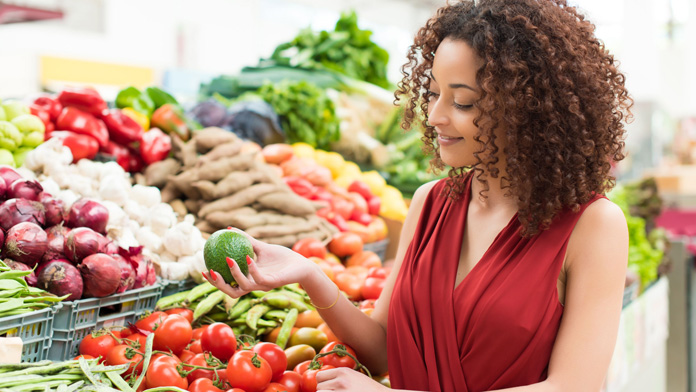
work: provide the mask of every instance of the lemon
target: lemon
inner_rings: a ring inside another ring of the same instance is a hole
[[[315,152],[314,148],[310,145],[306,143],[299,142],[292,144],[292,146],[295,156],[302,158],[308,158],[315,159]]]

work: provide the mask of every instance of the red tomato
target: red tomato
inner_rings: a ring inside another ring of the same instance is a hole
[[[218,322],[210,325],[203,333],[201,337],[201,346],[203,351],[212,353],[217,358],[222,361],[227,362],[235,353],[237,347],[237,343],[235,335],[231,327],[226,324]]]
[[[142,372],[142,366],[143,354],[127,345],[121,344],[113,347],[106,356],[106,364],[108,365],[115,366],[125,364],[130,364],[125,373],[131,373],[134,368],[137,375]]]
[[[346,220],[350,218],[354,211],[355,206],[352,202],[345,199],[341,197],[335,196],[330,200],[331,209],[338,215],[339,215]]]
[[[174,354],[179,354],[188,345],[191,340],[192,334],[191,324],[181,315],[173,314],[175,315],[169,315],[155,330],[154,342],[153,346],[155,350],[159,350],[167,352],[171,350]]]
[[[218,388],[214,385],[212,380],[205,378],[199,378],[192,382],[188,388],[188,392],[222,392],[222,390]]]
[[[335,275],[334,282],[338,285],[339,289],[346,293],[351,300],[355,301],[359,301],[361,297],[362,280],[357,276],[351,273],[345,271]]]
[[[81,341],[79,348],[79,353],[83,355],[90,355],[95,358],[101,357],[104,361],[110,350],[118,344],[117,340],[110,335],[106,334],[99,336],[95,334],[89,334]]]
[[[356,365],[355,361],[348,355],[340,356],[335,353],[317,359],[324,365],[330,365],[334,367],[345,367],[353,369]],[[321,349],[320,353],[326,353],[331,351],[335,349],[338,345],[342,345],[348,353],[352,355],[357,358],[357,356],[354,350],[346,344],[338,342],[330,342],[325,346]]]
[[[350,192],[349,195],[350,196],[350,200],[353,204],[355,208],[354,211],[358,211],[363,213],[367,213],[368,211],[368,204],[366,198],[365,198],[360,194],[356,192]]]
[[[321,371],[331,369],[335,366],[327,365],[323,365],[320,369],[314,370],[307,370],[303,375],[302,373],[302,378],[300,386],[302,392],[316,392],[317,388],[316,374]]]
[[[188,349],[192,352],[196,354],[204,353],[203,352],[202,346],[201,344],[201,340],[194,340],[190,345]]]
[[[307,258],[312,257],[317,257],[323,259],[327,256],[327,249],[319,239],[315,238],[305,238],[300,240],[293,245],[292,250],[298,253]]]
[[[375,252],[363,250],[353,254],[346,262],[346,267],[357,266],[361,266],[365,267],[369,269],[376,267],[381,267],[382,263],[380,258]]]
[[[283,349],[275,343],[263,342],[255,345],[252,349],[252,351],[258,353],[258,355],[266,360],[272,368],[272,380],[277,380],[282,376],[287,366],[287,358]]]
[[[351,183],[347,189],[350,192],[355,192],[359,194],[366,200],[368,200],[374,196],[371,191],[368,185],[364,181],[356,180]]]
[[[297,364],[293,370],[293,372],[297,373],[301,375],[305,373],[308,369],[310,364],[311,364],[312,360],[307,360],[302,362],[301,361],[298,365]]]
[[[238,388],[233,388],[226,391],[227,392],[247,392],[243,390],[244,389]]]
[[[364,299],[378,299],[386,284],[386,279],[372,277],[368,277],[364,282],[361,288],[361,294]]]
[[[74,356],[73,360],[78,360],[80,358],[84,358],[86,360],[90,359],[94,359],[96,358],[91,355],[79,355],[75,357]]]
[[[175,366],[182,362],[181,361],[178,357],[162,353],[155,353],[151,358],[150,364],[154,363],[156,360],[159,361],[164,361],[170,363]]]
[[[197,354],[189,350],[185,349],[179,354],[179,358],[182,362],[186,363]]]
[[[188,389],[188,383],[187,378],[183,376],[178,372],[177,368],[179,361],[171,357],[163,355],[150,363],[146,373],[146,380],[148,388],[166,387],[170,387],[172,386],[184,389]]]
[[[166,315],[178,314],[184,317],[189,323],[193,323],[193,312],[191,309],[181,308],[176,308],[174,309],[170,309],[165,311]]]
[[[205,325],[198,328],[193,329],[193,333],[192,338],[194,340],[200,340],[201,337],[204,330],[208,328],[209,325]]]
[[[249,392],[261,392],[270,383],[272,376],[272,371],[270,366],[266,360],[262,358],[256,353],[244,350],[236,353],[230,359],[227,370],[228,381],[232,387],[237,387]]]
[[[280,383],[272,382],[262,391],[265,392],[288,392],[286,387]]]
[[[135,333],[125,337],[124,344],[127,344],[144,353],[147,337],[140,333]]]
[[[299,392],[300,388],[301,379],[302,379],[301,375],[293,371],[285,371],[281,377],[281,378],[277,380],[277,383],[284,385],[287,389],[287,392]]]
[[[340,232],[335,234],[328,246],[330,252],[339,257],[349,256],[362,250],[364,245],[361,237],[357,234],[349,232]]]
[[[190,383],[197,379],[201,378],[205,378],[213,380],[215,377],[215,372],[212,370],[196,369],[188,374],[187,378]],[[190,365],[206,367],[212,367],[207,364],[207,358],[210,358],[211,354],[207,353],[202,354],[197,354],[190,358],[186,363]],[[185,366],[183,367],[187,370],[193,369],[190,367]]]
[[[361,310],[368,309],[374,309],[375,307],[375,299],[366,299],[362,301],[361,301],[359,305],[359,309]]]
[[[368,270],[368,274],[367,277],[372,277],[385,279],[389,276],[391,269],[390,267],[373,267]]]
[[[135,323],[135,326],[139,329],[144,330],[150,332],[155,331],[156,327],[160,325],[168,315],[164,312],[156,311],[147,316],[142,318]]]

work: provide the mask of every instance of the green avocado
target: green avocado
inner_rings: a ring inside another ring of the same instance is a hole
[[[242,272],[245,276],[248,275],[248,266],[246,260],[247,255],[255,260],[254,250],[249,240],[244,235],[234,231],[225,229],[227,230],[218,230],[209,237],[204,246],[204,259],[207,269],[211,269],[219,273],[228,284],[235,286],[236,282],[225,259],[228,257],[236,261]]]

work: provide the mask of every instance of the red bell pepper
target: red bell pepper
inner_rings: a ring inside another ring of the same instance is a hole
[[[56,99],[48,96],[41,96],[34,100],[33,104],[36,105],[49,113],[51,121],[56,121],[62,111],[63,107],[60,102]]]
[[[140,142],[140,155],[145,163],[149,165],[162,160],[166,158],[171,150],[172,144],[171,137],[157,128],[151,128],[149,131],[144,133]]]
[[[151,126],[159,128],[167,133],[177,135],[184,141],[188,141],[190,134],[184,116],[180,109],[175,104],[164,104],[153,113],[151,119]]]
[[[42,107],[38,105],[34,104],[30,104],[29,106],[31,114],[37,116],[43,123],[46,129],[49,127],[49,124],[53,125],[52,124],[51,118],[49,112],[47,111]]]
[[[51,133],[53,138],[59,138],[64,146],[66,146],[71,150],[73,157],[73,164],[83,158],[92,159],[95,157],[99,149],[99,145],[95,138],[91,136],[83,134],[80,134],[68,131],[55,131]]]
[[[130,149],[129,163],[129,167],[128,171],[132,173],[141,172],[146,166],[145,162],[140,155],[139,151],[135,149]]]
[[[91,114],[97,117],[101,116],[103,111],[107,109],[107,105],[103,98],[99,94],[96,90],[89,88],[76,88],[72,89],[64,89],[58,96],[58,101],[65,107],[73,107]]]
[[[56,129],[70,131],[91,136],[97,140],[101,148],[105,148],[109,140],[109,134],[104,122],[98,119],[89,113],[85,112],[74,107],[66,107],[61,114],[56,122]]]
[[[131,143],[139,141],[142,137],[144,131],[141,125],[118,109],[113,109],[104,112],[102,119],[106,125],[109,133],[110,139],[123,145],[127,145]]]
[[[130,165],[130,157],[131,153],[129,149],[113,141],[109,141],[106,147],[100,149],[100,152],[108,156],[113,157],[118,164],[126,171],[129,171]]]

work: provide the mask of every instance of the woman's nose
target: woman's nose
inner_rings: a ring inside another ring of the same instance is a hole
[[[441,99],[430,102],[429,107],[428,122],[431,126],[436,127],[447,125],[449,123],[449,119],[446,112],[446,105],[443,105]]]

